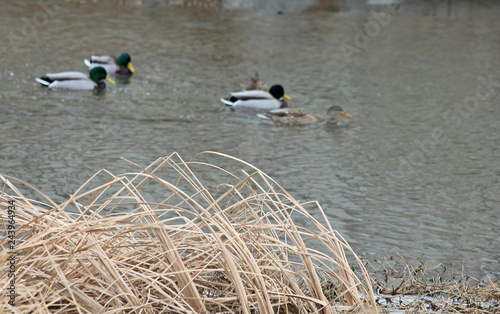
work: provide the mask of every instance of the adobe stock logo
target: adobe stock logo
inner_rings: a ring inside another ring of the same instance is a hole
[[[41,0],[37,2],[40,8],[30,19],[26,17],[20,17],[23,24],[19,31],[15,32],[11,30],[7,36],[11,46],[15,52],[17,52],[21,44],[26,43],[32,39],[36,37],[40,29],[48,24],[49,20],[55,16],[60,7],[70,2],[72,0]]]
[[[455,104],[442,113],[442,123],[438,126],[432,129],[428,135],[422,139],[416,139],[414,142],[415,149],[407,156],[399,156],[397,167],[386,176],[389,186],[393,187],[407,178],[417,174],[425,165],[426,159],[436,155],[438,150],[444,148],[450,135],[450,131],[461,128],[472,115],[476,111],[496,97],[500,88],[500,82],[494,81],[492,75],[490,74],[484,76],[478,76],[476,88],[466,97],[462,101]]]
[[[388,5],[380,12],[371,11],[369,20],[365,25],[363,29],[356,27],[354,28],[355,32],[351,42],[342,42],[341,46],[341,50],[348,63],[352,62],[351,57],[360,53],[368,46],[370,40],[380,35],[384,28],[388,26],[392,20],[392,16],[400,13],[402,0],[390,0]],[[412,0],[406,0],[406,2],[410,2]]]

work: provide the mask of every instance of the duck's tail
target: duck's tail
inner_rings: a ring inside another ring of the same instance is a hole
[[[89,59],[84,59],[84,62],[87,67],[90,67],[91,65],[91,63]]]
[[[42,85],[45,86],[49,86],[52,82],[52,80],[51,80],[47,77],[44,77],[40,78],[36,78],[36,81]]]
[[[220,101],[229,106],[234,106],[237,100],[237,98],[233,97],[229,97],[231,98],[221,98]]]

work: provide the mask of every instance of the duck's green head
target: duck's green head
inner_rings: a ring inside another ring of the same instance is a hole
[[[119,55],[117,59],[117,64],[121,67],[125,67],[129,69],[132,74],[135,70],[132,64],[130,55],[127,53],[123,53]]]
[[[100,81],[105,80],[113,84],[115,84],[115,83],[107,74],[106,70],[102,67],[96,67],[92,69],[89,74],[90,79],[97,83],[102,82]]]
[[[286,99],[291,100],[291,98],[287,95],[286,94],[283,87],[280,85],[274,85],[270,88],[269,92],[271,95],[277,99],[281,99],[282,97]]]

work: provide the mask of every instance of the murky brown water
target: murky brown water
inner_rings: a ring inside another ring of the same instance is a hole
[[[220,151],[247,160],[273,177],[299,200],[319,200],[335,227],[359,253],[378,256],[396,251],[409,258],[415,258],[422,254],[455,270],[461,270],[463,260],[467,273],[499,276],[500,184],[500,20],[489,18],[499,6],[481,8],[489,14],[428,14],[412,5],[412,14],[390,14],[377,19],[368,13],[302,13],[295,11],[279,16],[267,10],[193,10],[158,5],[104,6],[98,9],[90,3],[58,5],[52,16],[42,14],[37,1],[1,1],[0,37],[4,39],[0,48],[0,172],[29,182],[57,200],[63,200],[99,169],[106,168],[118,174],[132,169],[118,158],[124,157],[143,165],[177,150],[186,160],[204,150]],[[229,111],[218,99],[237,89],[254,70],[259,70],[266,84],[281,83],[293,99],[289,104],[321,115],[332,104],[342,105],[354,118],[339,125],[277,126],[258,119],[253,111]],[[136,71],[130,84],[118,83],[101,96],[86,92],[47,91],[33,80],[46,72],[71,70],[86,71],[82,60],[93,54],[117,54],[124,51],[131,53]]]

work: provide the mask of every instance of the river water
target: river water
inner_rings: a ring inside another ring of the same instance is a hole
[[[218,151],[244,159],[270,175],[300,201],[318,200],[327,213],[333,227],[343,235],[359,255],[376,258],[397,252],[412,261],[424,253],[427,259],[452,269],[479,276],[500,274],[500,94],[500,6],[490,2],[455,1],[451,7],[412,2],[395,7],[383,1],[371,1],[363,6],[348,7],[342,13],[306,12],[280,5],[241,9],[228,6],[223,9],[198,9],[167,6],[158,1],[111,1],[101,5],[90,1],[46,1],[51,5],[43,9],[36,1],[0,1],[0,37],[4,39],[0,48],[0,172],[29,182],[57,201],[63,201],[99,169],[105,168],[117,174],[133,170],[120,156],[144,166],[162,156],[177,152],[186,160],[204,150]],[[354,117],[336,124],[281,126],[258,119],[252,110],[231,111],[218,101],[246,81],[255,69],[269,86],[280,82],[293,99],[288,104],[321,115],[331,105],[340,105]],[[73,70],[86,71],[82,60],[94,54],[118,54],[124,51],[130,52],[136,71],[131,82],[118,82],[104,93],[49,91],[35,82],[35,78],[49,72]],[[384,13],[370,14],[372,8]]]

